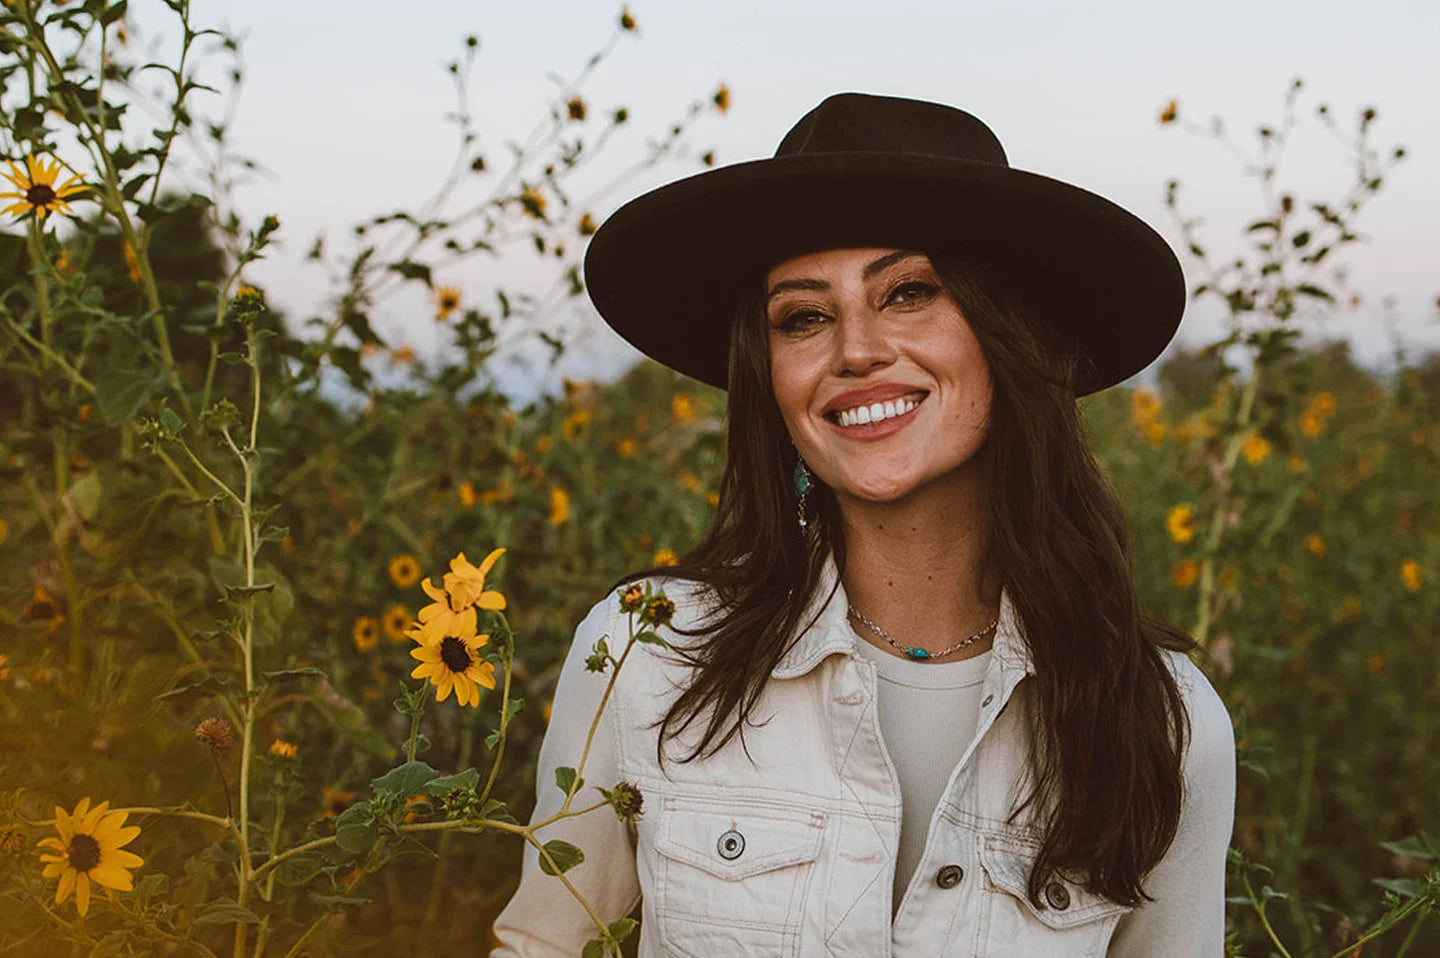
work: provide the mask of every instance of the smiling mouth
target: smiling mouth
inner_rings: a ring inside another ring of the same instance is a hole
[[[928,391],[918,391],[884,402],[871,404],[844,411],[847,415],[842,420],[841,409],[824,414],[823,418],[843,428],[864,425],[882,423],[909,413],[919,406],[928,395]]]

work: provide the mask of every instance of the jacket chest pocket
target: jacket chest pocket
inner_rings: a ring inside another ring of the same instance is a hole
[[[656,919],[665,952],[707,958],[721,955],[796,956],[809,881],[821,846],[825,814],[818,812],[669,796],[663,803],[655,834],[656,866]]]
[[[987,834],[981,839],[980,858],[986,878],[983,895],[985,914],[982,953],[992,958],[1029,958],[1040,955],[1058,958],[1101,958],[1121,916],[1132,909],[1104,898],[1056,875],[1041,888],[1042,907],[1036,908],[1027,898],[1026,883],[1039,847],[1015,843]]]

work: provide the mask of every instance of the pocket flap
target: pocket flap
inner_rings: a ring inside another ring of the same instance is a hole
[[[1020,901],[1029,913],[1047,926],[1058,929],[1065,929],[1132,910],[1131,907],[1114,902],[1056,874],[1050,880],[1063,887],[1068,903],[1063,909],[1046,905],[1043,888],[1041,900],[1044,907],[1038,908],[1029,900],[1026,890],[1027,881],[1039,847],[1020,847],[993,836],[984,836],[981,843],[981,863],[991,883]]]
[[[689,803],[672,797],[662,807],[655,840],[656,851],[670,858],[690,864],[722,879],[737,880],[779,868],[813,861],[819,852],[826,815],[821,811],[804,811],[750,806]],[[731,832],[739,833],[740,843],[731,837],[726,847],[740,849],[731,858],[721,856],[721,838]]]

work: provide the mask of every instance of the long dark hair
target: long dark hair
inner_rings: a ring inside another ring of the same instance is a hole
[[[1050,811],[1027,890],[1033,904],[1054,869],[1085,874],[1085,888],[1121,904],[1136,906],[1145,895],[1139,881],[1161,858],[1176,834],[1182,802],[1182,755],[1190,727],[1180,692],[1160,648],[1187,652],[1199,647],[1188,635],[1143,613],[1133,584],[1129,541],[1121,505],[1088,447],[1074,394],[1086,364],[1064,335],[1038,320],[1044,309],[1022,295],[1027,286],[992,263],[935,256],[931,262],[969,324],[988,362],[994,387],[987,437],[979,450],[990,477],[989,539],[981,572],[995,570],[1012,601],[1030,648],[1035,670],[1029,701],[1029,772],[1034,786],[1010,819],[1034,801]],[[828,552],[843,574],[845,549],[835,494],[818,479],[810,496],[813,521],[802,535],[789,480],[797,460],[772,390],[763,288],[758,276],[735,309],[729,357],[727,458],[715,521],[704,539],[674,565],[645,568],[617,580],[611,590],[645,577],[670,576],[702,582],[714,593],[709,618],[699,628],[677,632],[706,639],[679,654],[693,665],[692,679],[658,723],[657,758],[664,764],[660,743],[708,712],[706,733],[684,763],[723,747],[745,724],[771,672],[801,630],[800,621],[817,589]]]

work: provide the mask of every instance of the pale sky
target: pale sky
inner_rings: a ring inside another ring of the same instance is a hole
[[[793,122],[831,92],[853,90],[943,101],[975,113],[997,133],[1013,166],[1066,180],[1108,197],[1150,222],[1179,249],[1181,233],[1162,204],[1166,180],[1180,179],[1185,213],[1203,217],[1210,247],[1236,250],[1240,228],[1262,214],[1257,186],[1220,142],[1155,122],[1166,101],[1177,99],[1183,117],[1202,122],[1223,115],[1233,143],[1253,154],[1257,125],[1279,123],[1288,82],[1303,77],[1297,132],[1279,180],[1300,199],[1337,199],[1350,181],[1345,152],[1313,116],[1322,101],[1348,131],[1366,105],[1379,110],[1371,142],[1384,150],[1402,144],[1408,153],[1355,224],[1370,241],[1345,253],[1352,287],[1366,298],[1361,308],[1329,319],[1325,331],[1348,337],[1361,361],[1385,368],[1392,348],[1381,299],[1394,295],[1396,328],[1412,350],[1440,347],[1435,299],[1440,293],[1440,132],[1434,98],[1440,79],[1433,48],[1440,39],[1440,4],[1424,0],[1181,3],[1132,0],[990,4],[832,0],[707,3],[637,0],[629,6],[641,29],[622,41],[583,89],[593,111],[625,105],[634,120],[606,151],[617,169],[641,156],[642,145],[723,81],[733,93],[729,115],[708,112],[689,138],[698,149],[714,148],[720,164],[768,156]],[[454,105],[443,63],[458,52],[463,35],[477,33],[482,42],[470,93],[484,153],[502,160],[504,140],[522,138],[543,114],[557,74],[570,78],[609,36],[620,4],[549,0],[512,4],[416,0],[403,7],[362,0],[194,0],[196,24],[225,24],[244,33],[247,71],[232,141],[274,173],[238,194],[243,216],[280,215],[287,244],[253,273],[296,323],[324,308],[326,284],[301,258],[318,231],[338,242],[360,218],[422,201],[449,167],[455,135],[442,117]],[[592,314],[582,311],[572,317],[583,338],[558,373],[512,378],[505,387],[521,400],[558,387],[559,375],[613,377],[639,356]],[[375,316],[382,335],[413,343],[423,359],[443,348],[417,289],[386,301]],[[1195,344],[1217,336],[1217,307],[1201,302],[1189,308],[1178,339]],[[673,161],[611,197],[598,216],[648,187],[699,169],[693,161]],[[440,276],[477,298],[486,290],[487,267],[478,265]],[[529,268],[521,255],[505,274],[520,286]],[[1199,282],[1198,264],[1182,252],[1188,283]],[[160,22],[131,4],[136,23]]]

